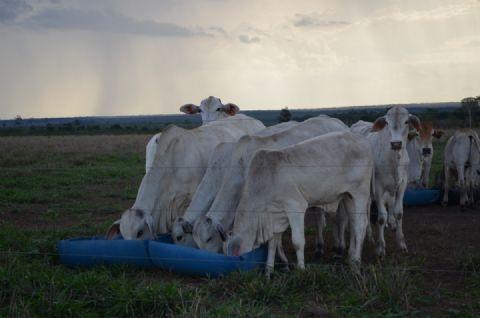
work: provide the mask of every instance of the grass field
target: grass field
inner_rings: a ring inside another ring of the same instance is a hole
[[[228,316],[251,317],[288,316],[311,317],[344,316],[349,317],[396,317],[400,316],[435,317],[479,317],[480,310],[480,212],[473,209],[461,214],[456,207],[407,208],[405,215],[406,236],[410,251],[408,256],[394,253],[392,233],[388,233],[387,258],[380,263],[374,258],[371,246],[366,246],[364,254],[365,261],[360,274],[351,272],[348,267],[333,261],[331,251],[320,261],[313,258],[313,228],[307,228],[306,262],[313,263],[305,272],[276,273],[270,281],[258,273],[236,273],[218,280],[184,277],[158,270],[146,270],[122,266],[88,269],[70,269],[58,264],[54,248],[59,239],[104,233],[111,222],[117,219],[122,211],[132,205],[144,171],[144,152],[149,136],[144,135],[120,136],[0,137],[0,317],[101,317],[138,316],[223,317]],[[436,151],[434,169],[438,171],[441,151]],[[295,259],[287,243],[290,261]],[[327,248],[332,246],[327,232]]]

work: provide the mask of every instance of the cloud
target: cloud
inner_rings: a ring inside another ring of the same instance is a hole
[[[480,6],[480,1],[478,2],[469,2],[461,4],[456,4],[440,6],[432,9],[426,10],[416,10],[403,12],[398,10],[376,17],[375,20],[390,20],[402,22],[428,21],[443,20],[473,13],[474,9],[478,9]]]
[[[239,35],[238,38],[240,41],[240,42],[248,44],[261,42],[260,41],[260,38],[257,36],[250,36],[242,34],[243,35]]]
[[[204,36],[212,36],[200,29],[191,29],[172,23],[159,22],[152,20],[138,20],[113,11],[106,12],[95,10],[88,10],[88,11],[70,8],[49,8],[42,10],[26,19],[21,22],[21,25],[32,28],[45,28],[61,30],[79,30],[129,34],[162,37],[181,37]]]
[[[343,26],[351,24],[350,22],[342,20],[325,19],[325,17],[315,12],[310,14],[295,14],[294,25],[295,27],[304,28],[316,28],[335,27]]]
[[[220,27],[212,26],[214,27],[209,27],[208,30],[213,32],[216,33],[217,33],[225,37],[228,37],[228,34],[224,28]]]
[[[32,6],[29,5],[26,1],[18,0],[0,0],[0,22],[5,23],[12,22],[16,20],[20,16],[33,10]]]

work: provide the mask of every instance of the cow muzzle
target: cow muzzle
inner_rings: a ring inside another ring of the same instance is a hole
[[[400,150],[402,147],[402,141],[394,141],[392,142],[391,143],[391,149],[394,150]]]
[[[422,151],[423,156],[426,157],[430,156],[432,152],[432,149],[430,148],[423,148]]]

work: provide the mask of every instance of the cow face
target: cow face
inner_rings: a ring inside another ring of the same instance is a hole
[[[183,112],[189,114],[195,114],[200,113],[202,120],[203,124],[214,121],[231,116],[235,115],[239,111],[239,107],[237,105],[229,103],[224,105],[218,97],[210,96],[202,101],[199,107],[193,104],[189,104],[183,105],[179,110]]]
[[[405,108],[399,106],[395,106],[390,109],[385,116],[379,118],[375,121],[371,131],[379,131],[384,129],[388,129],[390,136],[390,140],[391,150],[398,151],[405,147],[405,145],[410,128],[414,128],[418,131],[420,128],[420,120],[416,116],[409,114]]]
[[[121,219],[113,223],[111,227],[108,230],[106,236],[107,239],[114,239],[117,235],[121,234],[124,240],[151,240],[155,239],[155,233],[153,219],[150,213],[147,213],[142,210],[136,209],[127,209],[122,215]]]
[[[416,139],[417,143],[418,150],[423,157],[431,157],[433,153],[433,147],[432,143],[434,138],[440,138],[445,133],[440,130],[434,130],[432,123],[421,123],[420,130]]]
[[[194,225],[193,233],[193,237],[197,246],[201,249],[206,250],[212,252],[221,253],[223,249],[223,244],[226,239],[226,235],[224,230],[222,226],[214,221],[209,217],[203,216],[196,221]]]
[[[173,223],[171,236],[175,244],[186,245],[186,246],[197,247],[192,235],[193,227],[191,223],[180,217],[178,217]]]
[[[233,233],[229,233],[228,236],[225,246],[225,254],[229,256],[240,256],[241,252],[242,244],[242,239],[238,236],[234,235]]]

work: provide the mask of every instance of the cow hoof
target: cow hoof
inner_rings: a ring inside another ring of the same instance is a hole
[[[386,251],[385,252],[385,247],[383,246],[377,246],[376,251],[376,253],[377,257],[381,258],[385,257]]]
[[[406,244],[403,243],[403,245],[402,243],[399,247],[400,252],[402,252],[404,254],[408,254],[408,250]]]
[[[442,201],[441,206],[443,207],[447,207],[448,203],[448,201]]]
[[[460,210],[461,212],[465,212],[466,209],[465,205],[460,205]]]
[[[272,277],[273,271],[273,267],[267,265],[265,268],[265,276],[268,280],[269,279]]]
[[[284,265],[280,267],[279,270],[279,271],[283,273],[287,273],[290,272],[290,268],[288,264],[282,264]]]
[[[316,259],[321,258],[324,254],[324,249],[322,248],[320,249],[316,249],[315,252],[315,257]]]
[[[343,247],[337,247],[333,249],[334,251],[334,258],[342,258],[345,252],[345,251]]]

